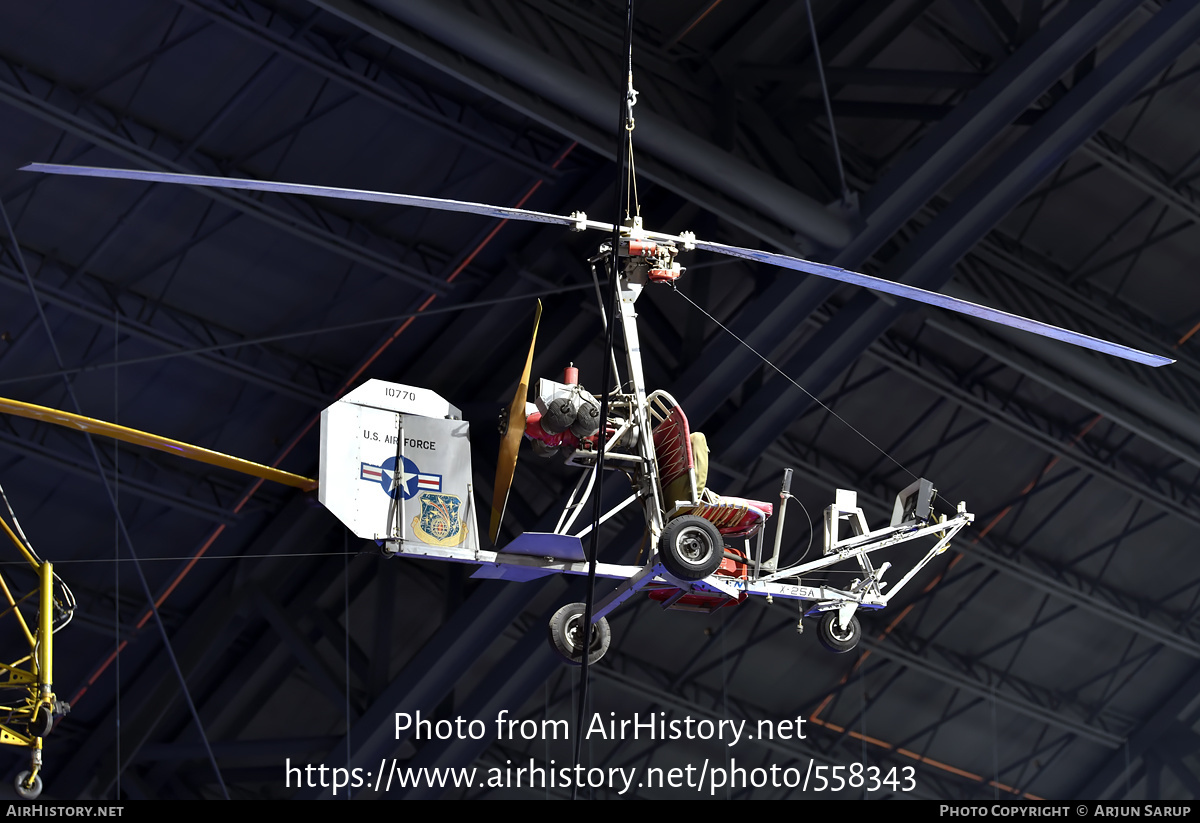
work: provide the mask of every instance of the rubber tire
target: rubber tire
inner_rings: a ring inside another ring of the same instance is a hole
[[[548,634],[551,646],[566,663],[576,666],[583,665],[583,648],[580,639],[585,608],[585,603],[569,603],[555,612],[548,624]],[[602,658],[609,648],[611,641],[611,631],[607,618],[601,618],[593,627],[588,658],[589,665],[594,664]]]
[[[53,724],[54,718],[52,712],[47,712],[44,706],[40,706],[36,709],[34,717],[30,721],[27,727],[28,733],[34,737],[46,737],[53,728]]]
[[[818,621],[817,634],[820,644],[829,651],[835,653],[845,653],[854,649],[861,638],[861,626],[856,615],[852,615],[847,626],[843,629],[837,626],[838,611],[834,610],[822,614]]]
[[[42,780],[40,774],[35,776],[32,787],[27,788],[23,785],[31,772],[26,770],[19,773],[14,781],[14,789],[19,797],[28,800],[33,800],[40,796],[42,789]]]
[[[710,521],[695,515],[683,515],[670,521],[661,535],[659,549],[659,558],[668,573],[681,580],[689,581],[702,580],[716,572],[722,562],[724,554],[724,541],[719,531]]]

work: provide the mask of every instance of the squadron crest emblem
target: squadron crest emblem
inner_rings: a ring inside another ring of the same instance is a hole
[[[456,546],[462,543],[467,535],[467,529],[460,516],[461,501],[458,497],[448,494],[427,492],[420,495],[421,513],[411,521],[413,534],[421,541],[432,545],[445,546]]]

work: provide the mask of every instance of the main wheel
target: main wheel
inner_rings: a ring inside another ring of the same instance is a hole
[[[19,773],[14,781],[14,788],[19,797],[30,800],[36,799],[40,794],[42,790],[42,780],[40,775],[35,776],[31,786],[25,786],[31,772],[27,770]]]
[[[845,627],[839,627],[838,622],[838,612],[835,610],[824,613],[818,620],[818,639],[822,646],[833,653],[843,653],[851,651],[859,642],[861,635],[861,627],[857,616],[852,615]]]
[[[709,521],[696,515],[683,515],[669,522],[660,539],[659,556],[665,569],[672,575],[682,580],[702,580],[717,571],[723,559],[724,543],[720,531]]]
[[[556,652],[569,664],[579,666],[583,661],[585,628],[584,623],[585,603],[571,603],[562,607],[552,616],[548,626],[550,643]],[[606,618],[602,618],[592,626],[590,642],[588,646],[588,664],[593,664],[602,658],[608,649],[611,641],[611,631]]]

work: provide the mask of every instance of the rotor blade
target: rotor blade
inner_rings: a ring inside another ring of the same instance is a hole
[[[446,199],[344,188],[153,171],[119,169],[40,163],[30,163],[20,170],[51,174],[135,180],[192,186],[270,192],[389,204],[447,211],[472,213],[498,218],[602,230],[612,233],[612,226],[601,222],[522,209]]]
[[[526,420],[525,408],[538,327],[542,311],[542,305],[539,299],[536,309],[532,337],[523,372],[512,402],[509,407],[506,428],[501,440],[494,487],[490,528],[491,541],[495,544],[504,512],[518,456],[520,441],[524,432]]]
[[[335,198],[477,214],[498,218],[535,222],[612,232],[612,225],[592,220],[464,201],[352,189],[199,175],[52,164],[32,163],[21,170],[54,174],[125,179],[205,187],[226,188]],[[853,284],[977,317],[1125,359],[1156,367],[1176,362],[1171,359],[924,289],[786,255],[698,240],[694,247],[716,253],[756,261]],[[650,238],[691,244],[691,239],[657,232],[645,232]]]
[[[721,254],[756,261],[857,285],[866,288],[925,303],[994,322],[1143,364],[1156,367],[1174,363],[1173,359],[1153,354],[1045,323],[949,296],[900,283],[794,257],[763,251],[697,240],[694,247]]]
[[[6,398],[0,398],[0,412],[36,420],[107,437],[157,450],[203,463],[228,469],[309,491],[317,488],[317,481],[267,466],[138,430],[75,414]]]

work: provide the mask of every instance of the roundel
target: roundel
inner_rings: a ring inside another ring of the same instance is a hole
[[[419,470],[415,464],[406,457],[401,456],[402,464],[402,470],[397,472],[397,457],[390,457],[380,465],[381,475],[379,482],[383,488],[393,499],[397,499],[401,496],[406,500],[413,498],[419,490]]]

